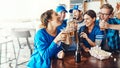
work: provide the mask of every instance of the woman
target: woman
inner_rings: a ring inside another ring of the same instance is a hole
[[[66,37],[65,35],[66,35],[65,33],[61,32],[59,33],[57,30],[57,28],[60,24],[61,26],[60,18],[58,14],[54,11],[53,10],[49,10],[45,12],[41,15],[41,20],[42,24],[46,27],[45,28],[39,29],[36,33],[34,40],[34,51],[30,59],[30,61],[29,61],[27,66],[30,68],[50,68],[51,63],[51,59],[55,57],[59,54],[61,56],[57,58],[62,58],[64,55],[63,51],[61,51],[61,48],[60,41],[64,41]]]
[[[80,42],[84,43],[83,44],[82,47],[84,50],[84,51],[88,52],[91,47],[96,46],[95,41],[97,35],[103,35],[103,32],[99,30],[101,29],[99,27],[95,25],[96,17],[96,13],[92,10],[88,10],[88,11],[84,13],[84,20],[85,26],[82,26],[79,31],[79,36],[80,34],[79,39],[80,37]]]

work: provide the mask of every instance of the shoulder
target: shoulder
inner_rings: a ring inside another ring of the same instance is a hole
[[[97,25],[95,25],[93,29],[96,31],[97,29],[97,31],[101,31],[99,26]]]
[[[120,24],[120,19],[116,18],[110,18],[108,21],[108,23],[113,24]]]
[[[83,30],[87,27],[85,25],[83,26],[81,26],[79,30],[79,32],[85,31]]]
[[[83,27],[82,25],[80,29],[83,29],[87,26],[84,25]]]
[[[40,29],[36,32],[35,37],[43,37],[48,34],[45,29],[46,28],[41,28],[43,29]]]
[[[99,20],[96,20],[95,23],[95,25],[99,26]]]
[[[68,20],[66,18],[64,21],[63,19],[63,23],[67,23]]]
[[[67,19],[62,20],[66,22],[69,20]]]
[[[100,27],[96,25],[95,24],[94,29],[95,33],[97,34],[101,33],[99,34],[103,34],[103,32],[104,31],[100,30]]]
[[[36,33],[37,34],[41,34],[45,32],[45,28],[41,28],[43,29],[39,29]]]

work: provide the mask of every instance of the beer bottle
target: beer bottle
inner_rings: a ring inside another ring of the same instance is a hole
[[[78,63],[81,61],[81,57],[79,44],[78,43],[76,48],[75,55],[75,62]]]

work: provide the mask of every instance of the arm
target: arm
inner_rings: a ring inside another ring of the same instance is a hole
[[[103,24],[104,25],[103,28],[104,29],[109,29],[107,28],[111,29],[120,30],[120,6],[120,2],[117,2],[115,10],[115,14],[114,12],[116,18],[118,19],[115,20],[119,25],[115,24],[117,25],[113,24],[108,24],[106,21],[105,24],[100,22],[100,28]]]
[[[120,30],[120,19],[116,19],[116,22],[119,24],[110,24],[106,22],[100,22],[100,24],[99,25],[101,30],[108,29]]]
[[[110,29],[120,30],[120,25],[115,25],[109,24],[108,27]]]
[[[89,52],[90,49],[86,47],[85,46],[83,43],[81,45],[85,52]]]
[[[58,44],[57,44],[53,41],[50,39],[49,38],[49,37],[41,32],[38,32],[35,36],[35,40],[34,38],[35,42],[35,45],[36,49],[43,58],[43,59],[47,59],[53,57],[56,53],[57,55],[57,52],[61,49],[59,45],[58,47]],[[51,41],[53,42],[50,42]]]
[[[88,37],[86,33],[82,32],[81,33],[81,37],[85,38],[87,41],[91,46],[95,46],[95,42],[94,42]]]

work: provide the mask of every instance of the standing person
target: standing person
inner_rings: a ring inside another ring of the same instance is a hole
[[[83,16],[84,16],[84,20],[85,26],[82,26],[79,31],[79,38],[81,41],[79,42],[84,44],[81,45],[84,51],[88,52],[90,48],[96,46],[95,40],[97,35],[103,35],[103,33],[100,29],[99,26],[95,25],[96,18],[96,14],[93,10],[89,10],[85,12]]]
[[[73,21],[74,19],[77,23],[78,25],[78,29],[77,27],[78,31],[82,25],[83,26],[84,25],[83,20],[83,14],[82,9],[79,8],[79,5],[74,5],[72,9],[69,10],[69,12],[73,14]]]
[[[59,5],[58,7],[57,5],[56,11],[59,15],[60,17],[60,21],[63,23],[59,26],[58,27],[59,31],[60,30],[66,27],[67,25],[67,19],[65,19],[67,11],[64,6]]]
[[[104,4],[100,7],[99,18],[100,20],[99,19],[97,23],[96,23],[98,26],[100,21],[100,27],[102,29],[104,29],[106,40],[106,41],[103,47],[101,47],[105,50],[112,51],[120,50],[120,42],[119,31],[118,30],[114,30],[115,27],[112,29],[107,28],[109,29],[105,29],[102,27],[101,26],[102,23],[106,22],[111,25],[111,24],[116,25],[120,25],[120,19],[119,19],[115,17],[116,18],[111,18],[112,14],[113,14],[113,10],[114,10],[112,6],[109,4]],[[106,45],[107,47],[108,48],[105,47]],[[119,10],[120,12],[120,9]]]
[[[58,26],[61,25],[60,19],[59,15],[54,11],[52,10],[48,10],[42,14],[41,17],[41,21],[42,23],[45,27],[38,30],[35,35],[34,42],[34,51],[30,59],[30,61],[29,61],[27,66],[30,68],[50,68],[51,63],[51,59],[56,57],[57,56],[58,58],[62,58],[64,56],[64,52],[61,50],[61,46],[60,41],[64,41],[66,38],[66,34],[62,32],[59,33],[57,29]]]

